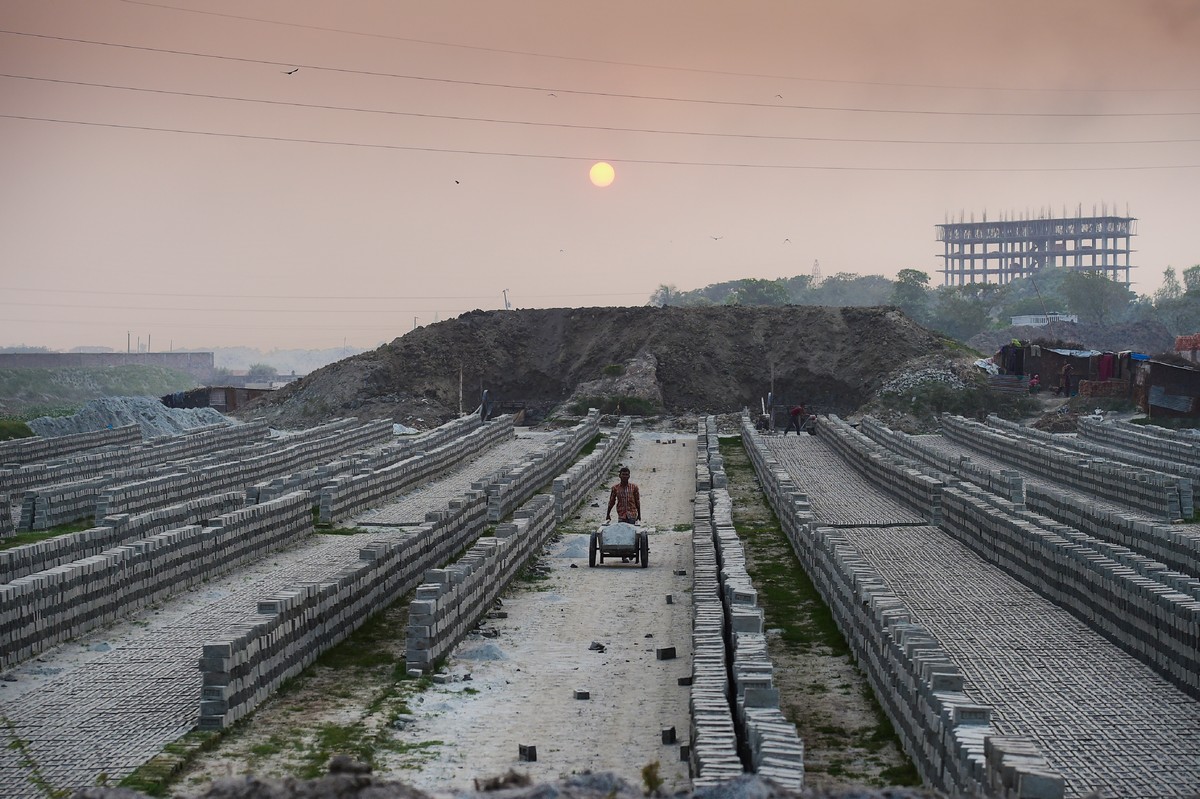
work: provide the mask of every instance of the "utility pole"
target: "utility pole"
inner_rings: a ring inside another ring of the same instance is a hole
[[[502,291],[503,295],[504,307],[505,310],[511,310],[511,306],[509,302],[507,294],[508,294],[508,289],[503,289]]]
[[[131,331],[127,331],[127,355],[131,353]]]
[[[458,415],[461,419],[463,415],[463,363],[460,361],[460,389],[459,394]]]
[[[413,324],[413,328],[414,332],[417,326],[417,321],[419,317],[415,316],[414,317]]]

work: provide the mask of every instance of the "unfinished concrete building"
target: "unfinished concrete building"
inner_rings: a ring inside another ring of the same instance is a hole
[[[1114,281],[1130,285],[1131,236],[1136,235],[1136,218],[1106,214],[1068,217],[1065,213],[1062,217],[1003,219],[992,221],[949,222],[937,226],[937,239],[943,243],[943,286],[959,286],[970,283],[991,283],[1006,284],[1015,279],[1028,276],[1044,268],[1059,268],[1103,274]]]

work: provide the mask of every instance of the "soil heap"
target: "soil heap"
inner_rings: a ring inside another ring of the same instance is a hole
[[[1115,352],[1130,350],[1153,356],[1174,351],[1175,338],[1160,321],[1144,321],[1111,325],[1104,325],[1063,322],[1054,322],[1040,327],[1020,326],[981,333],[971,338],[967,344],[989,356],[1014,339],[1031,342],[1064,342],[1103,352],[1108,351]]]
[[[894,308],[716,306],[704,308],[646,307],[475,311],[411,332],[378,349],[331,364],[248,407],[241,415],[265,419],[276,427],[305,427],[333,417],[383,418],[423,429],[479,407],[483,389],[504,411],[509,403],[522,404],[533,421],[573,399],[599,407],[598,399],[618,399],[669,414],[737,412],[746,407],[758,408],[771,390],[779,402],[803,400],[815,412],[851,414],[911,359],[936,355],[959,358],[951,341],[918,325]]]

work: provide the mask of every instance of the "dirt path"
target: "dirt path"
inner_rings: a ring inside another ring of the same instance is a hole
[[[634,785],[642,784],[642,767],[658,760],[665,790],[688,788],[687,764],[679,760],[679,744],[688,741],[688,691],[677,679],[689,674],[691,617],[691,525],[694,490],[695,435],[637,434],[622,462],[629,465],[643,496],[643,523],[654,526],[648,568],[608,560],[595,568],[588,568],[588,533],[603,520],[608,490],[603,486],[561,533],[542,562],[546,579],[523,585],[504,600],[505,617],[490,624],[496,637],[472,636],[455,650],[447,665],[453,681],[424,692],[411,706],[415,719],[399,734],[412,750],[424,753],[416,764],[407,754],[382,757],[376,772],[391,772],[417,787],[438,792],[470,788],[475,778],[502,775],[513,767],[539,781],[585,771],[613,771]],[[519,745],[536,746],[537,762],[518,762]],[[659,647],[675,647],[677,658],[658,660]],[[663,745],[663,730],[674,727],[678,743]],[[576,691],[588,691],[590,699],[575,699]]]

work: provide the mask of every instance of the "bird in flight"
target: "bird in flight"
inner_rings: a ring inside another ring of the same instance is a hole
[[[723,238],[723,234],[722,236],[711,236],[709,237],[715,241],[715,240],[719,240]]]
[[[299,68],[298,67],[288,71],[284,71],[283,74],[291,75],[297,72]]]
[[[785,238],[783,242],[784,243],[790,243],[790,238]]]

